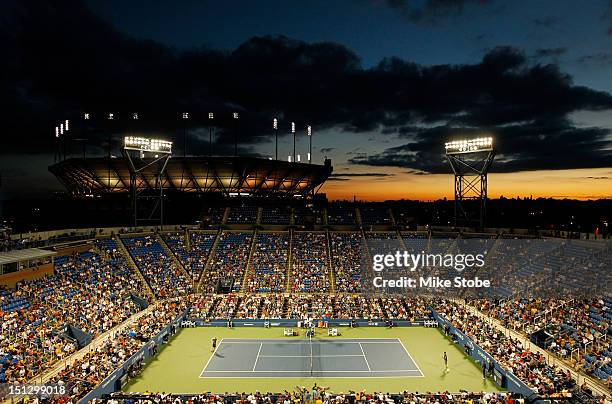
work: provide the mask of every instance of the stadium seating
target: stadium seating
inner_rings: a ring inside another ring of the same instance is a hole
[[[113,370],[146,344],[154,336],[178,316],[186,307],[185,302],[160,302],[154,310],[138,319],[136,323],[131,325],[113,338],[106,339],[103,343],[94,350],[90,351],[82,358],[72,362],[49,380],[49,384],[61,384],[66,386],[66,390],[70,392],[70,396],[75,402],[84,396],[107,377]]]
[[[180,269],[172,261],[167,255],[163,247],[154,235],[145,235],[143,236],[128,236],[122,237],[122,241],[128,250],[134,261],[150,286],[156,296],[160,298],[167,298],[182,295],[192,290],[192,281],[186,277]]]
[[[262,210],[262,224],[276,224],[289,225],[291,220],[291,209],[287,207],[264,207]]]
[[[0,294],[2,329],[0,340],[0,381],[10,382],[17,381],[24,382],[34,377],[76,350],[74,342],[66,337],[61,330],[65,324],[70,324],[95,337],[124,321],[139,310],[132,300],[130,292],[139,292],[141,286],[124,259],[118,254],[115,242],[111,239],[96,240],[95,246],[101,251],[101,255],[93,251],[86,251],[76,255],[55,257],[55,274],[37,280],[20,282],[14,290],[3,290]]]
[[[210,233],[194,231],[190,231],[188,235],[190,243],[190,247],[188,250],[185,240],[185,234],[176,232],[172,233],[162,233],[162,237],[171,250],[187,270],[193,279],[197,281],[203,270],[216,237],[216,233]]]
[[[292,273],[291,275],[293,292],[328,292],[330,289],[330,272],[328,266],[327,241],[326,234],[321,232],[294,232],[292,244]]]
[[[576,382],[571,375],[561,369],[548,364],[545,356],[533,353],[525,347],[518,341],[506,336],[492,325],[470,313],[463,307],[453,302],[442,300],[436,306],[436,311],[442,315],[460,330],[493,356],[505,369],[509,370],[523,381],[543,395],[551,395],[571,390],[576,386]]]
[[[250,275],[246,287],[249,292],[284,292],[286,285],[286,277],[288,261],[289,245],[289,233],[285,232],[278,232],[276,233],[258,233],[256,237],[253,254],[251,261]]]
[[[388,209],[382,206],[366,206],[368,205],[360,207],[361,221],[364,226],[375,225],[391,225],[391,218],[389,215]]]
[[[258,209],[256,206],[248,205],[242,205],[244,206],[233,207],[230,209],[230,213],[227,220],[227,224],[254,224],[257,218],[257,213]]]
[[[362,237],[360,233],[352,232],[330,233],[331,240],[331,244],[336,286],[336,290],[340,292],[345,292],[354,293],[361,292],[361,279],[362,275],[361,270],[361,262],[364,251],[364,247]]]
[[[375,322],[393,319],[414,321],[429,319],[433,308],[490,353],[503,366],[544,396],[577,390],[575,376],[549,364],[544,355],[536,354],[488,322],[474,315],[459,303],[438,299],[401,296],[371,296],[362,294],[361,257],[375,241],[395,241],[403,243],[409,251],[438,253],[479,251],[483,244],[495,243],[499,259],[492,268],[503,273],[508,284],[530,287],[544,276],[557,274],[561,282],[589,286],[594,280],[571,278],[570,272],[584,263],[595,271],[608,271],[612,262],[604,256],[600,247],[582,243],[541,240],[527,248],[499,242],[505,237],[478,237],[450,232],[429,238],[426,232],[402,232],[399,240],[397,232],[373,231],[292,231],[288,232],[226,230],[214,231],[191,230],[186,233],[176,231],[160,233],[171,254],[154,234],[122,235],[121,240],[156,297],[154,310],[111,339],[105,340],[83,358],[69,363],[51,382],[61,382],[70,387],[73,400],[83,397],[182,311],[188,309],[191,317],[209,321],[213,319],[302,319],[309,318],[363,319]],[[60,332],[65,323],[71,324],[96,337],[129,319],[140,310],[131,294],[142,294],[143,287],[138,272],[128,264],[129,260],[114,238],[95,239],[90,250],[55,258],[55,274],[36,280],[20,282],[15,289],[0,289],[0,319],[3,325],[0,340],[0,382],[27,382],[77,351],[77,345]],[[538,299],[520,295],[520,289],[508,288],[502,291],[505,299],[481,299],[469,301],[477,309],[527,337],[543,329],[553,337],[543,347],[581,373],[606,382],[612,377],[612,298],[597,296]],[[349,205],[335,205],[328,209],[331,224],[345,224],[355,220],[354,208]],[[233,224],[255,223],[258,208],[245,206],[230,210]],[[262,223],[286,223],[286,211],[263,208]],[[363,223],[386,224],[374,210],[361,207]],[[232,279],[231,294],[216,295],[220,279]],[[188,276],[172,262],[173,253],[189,272]],[[201,293],[195,294],[192,284],[201,278]]]
[[[222,231],[216,250],[213,255],[209,270],[203,274],[202,285],[202,290],[209,292],[217,291],[218,283],[221,277],[233,281],[232,291],[240,291],[241,285],[249,256],[251,244],[252,233]]]
[[[355,207],[351,205],[347,205],[339,203],[330,204],[327,208],[327,212],[328,222],[331,225],[353,225],[356,223],[355,214]]]

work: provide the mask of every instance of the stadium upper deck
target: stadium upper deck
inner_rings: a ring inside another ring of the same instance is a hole
[[[296,195],[304,196],[312,192],[322,185],[332,172],[331,160],[326,160],[323,165],[300,163],[294,163],[250,157],[188,156],[186,157],[171,157],[162,177],[162,185],[166,192],[241,194],[257,195],[261,194]],[[78,196],[112,193],[127,193],[130,189],[130,173],[128,158],[101,158],[67,159],[49,167],[50,172],[54,174],[67,189],[71,195]],[[138,190],[151,190],[155,188],[157,174],[155,164],[141,171],[136,180]]]

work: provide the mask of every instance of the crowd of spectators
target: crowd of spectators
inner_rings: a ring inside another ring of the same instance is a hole
[[[124,259],[116,254],[116,250],[112,248],[112,240],[100,240],[96,243],[102,251],[101,255],[91,250],[69,256],[55,257],[55,273],[39,279],[19,282],[14,289],[5,289],[0,294],[0,316],[2,331],[0,335],[0,382],[25,381],[43,372],[55,363],[73,353],[77,348],[75,341],[65,338],[62,330],[67,323],[95,337],[107,331],[128,318],[140,309],[131,298],[131,292],[139,292],[141,286]],[[14,309],[6,310],[5,302],[22,302],[19,306],[10,305]]]
[[[327,206],[327,214],[328,224],[335,225],[354,225],[356,222],[356,217],[355,208],[353,205],[340,203],[334,203]]]
[[[362,254],[364,253],[364,246],[361,234],[356,232],[338,232],[336,233],[330,233],[331,241],[332,261],[334,266],[336,291],[352,293],[358,293],[362,291],[361,278],[362,278],[361,269]]]
[[[175,256],[177,257],[183,266],[189,273],[193,280],[197,281],[202,273],[216,237],[216,233],[206,232],[190,231],[187,236],[182,232],[161,233],[162,237]],[[186,242],[186,237],[189,237],[189,247]]]
[[[286,225],[290,224],[291,220],[291,208],[287,207],[263,207],[262,210],[262,215],[261,220],[262,224],[282,224]]]
[[[191,271],[193,278],[198,280],[204,270],[206,262],[209,256],[217,236],[217,233],[203,232],[189,232],[190,242],[190,263]]]
[[[65,385],[70,393],[70,398],[75,401],[83,397],[100,383],[133,354],[141,348],[186,309],[186,302],[168,301],[162,303],[158,303],[156,307],[148,313],[142,316],[135,322],[130,324],[119,332],[106,338],[103,342],[87,352],[82,358],[75,360],[70,363],[47,383]]]
[[[258,233],[256,237],[249,275],[247,282],[246,287],[249,292],[283,292],[286,286],[287,268],[288,262],[289,234],[285,232],[278,232],[276,233]]]
[[[502,367],[515,375],[529,386],[537,390],[539,394],[548,395],[571,392],[576,386],[576,382],[570,373],[559,367],[549,365],[545,356],[535,353],[524,346],[522,342],[506,335],[494,326],[473,314],[464,307],[452,302],[441,300],[436,307],[436,311],[450,322],[455,327],[465,334],[486,351],[491,354]]]
[[[478,309],[488,315],[501,321],[504,326],[521,332],[528,336],[537,331],[544,330],[552,337],[542,346],[566,360],[577,370],[582,370],[605,381],[612,378],[612,347],[608,340],[612,333],[612,299],[578,299],[570,300],[523,298],[525,299],[495,300],[478,300],[471,302]]]
[[[330,289],[330,275],[328,265],[327,240],[325,233],[319,232],[294,232],[292,243],[292,267],[291,271],[292,287],[292,292],[328,292]]]
[[[167,254],[163,247],[157,239],[155,235],[144,235],[140,236],[128,236],[122,237],[123,242],[141,272],[155,294],[159,298],[166,298],[178,296],[188,293],[192,290],[192,280],[187,278],[183,272]]]
[[[350,391],[346,393],[333,393],[327,388],[315,385],[310,388],[303,386],[298,386],[292,391],[285,390],[281,393],[264,393],[256,391],[252,393],[234,393],[216,394],[206,393],[195,395],[179,395],[163,393],[155,393],[137,394],[121,393],[115,394],[107,401],[111,404],[176,404],[183,403],[206,404],[525,404],[525,397],[506,392],[493,393],[460,391],[456,393],[445,392],[431,393],[422,393],[414,392],[392,393],[357,391]]]
[[[241,206],[231,208],[227,221],[228,224],[253,224],[256,222],[258,211],[258,207],[249,204]]]
[[[321,294],[294,294],[290,295],[276,294],[263,294],[251,295],[228,294],[224,295],[197,295],[192,300],[191,314],[195,317],[203,319],[272,319],[287,318],[296,319],[317,318],[354,319],[379,320],[391,319],[415,321],[429,318],[430,310],[425,299],[417,298],[389,297],[372,297],[344,294],[331,295]]]
[[[364,226],[373,225],[391,225],[391,218],[387,208],[380,206],[364,206],[360,208],[361,221]]]
[[[252,233],[230,232],[223,231],[219,236],[220,238],[213,255],[209,270],[203,274],[202,285],[202,290],[207,293],[211,293],[217,290],[218,283],[221,278],[229,279],[233,280],[232,290],[236,292],[240,290],[251,247]]]

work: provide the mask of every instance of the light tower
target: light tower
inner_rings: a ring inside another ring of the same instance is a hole
[[[133,208],[133,224],[136,228],[140,222],[145,222],[150,225],[156,222],[163,228],[163,179],[165,170],[168,162],[172,154],[172,142],[164,140],[146,138],[140,137],[129,136],[124,138],[124,144],[122,152],[129,162],[130,180],[130,190]],[[139,218],[138,205],[138,200],[149,200],[153,202],[148,215],[143,218]],[[152,184],[146,179],[149,175],[149,179],[152,173],[155,179]]]
[[[445,153],[454,174],[454,226],[465,226],[470,227],[474,226],[481,230],[484,228],[486,212],[487,188],[487,175],[495,155],[492,137],[483,137],[466,140],[456,140],[445,143]]]

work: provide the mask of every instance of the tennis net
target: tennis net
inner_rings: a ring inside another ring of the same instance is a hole
[[[313,343],[312,338],[313,340],[313,332],[312,330],[309,334],[310,350],[310,376],[314,375],[313,374]]]

